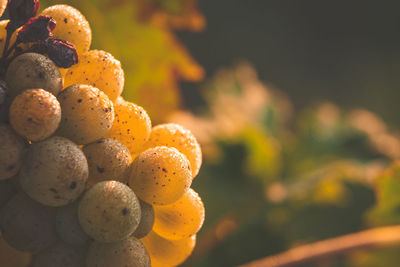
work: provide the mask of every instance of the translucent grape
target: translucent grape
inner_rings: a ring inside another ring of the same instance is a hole
[[[14,131],[9,125],[0,123],[0,180],[4,179],[8,179],[17,174],[21,167],[22,163],[23,157],[26,151],[26,144],[24,140],[14,132]]]
[[[152,261],[156,262],[160,265],[174,266],[178,265],[182,263],[189,257],[193,250],[195,246],[196,240],[196,236],[194,235],[190,237],[178,240],[168,240],[159,236],[152,230],[145,238],[141,239],[147,250],[149,254]]]
[[[141,107],[133,103],[127,102],[124,104],[115,105],[115,119],[112,127],[107,137],[115,139],[119,141],[125,145],[130,151],[133,157],[137,154],[143,151],[143,146],[148,139],[150,135],[151,129],[151,122],[150,118],[145,110]]]
[[[154,206],[155,221],[154,224],[153,231],[164,238],[172,240],[186,238],[197,233],[200,229],[204,221],[205,213],[204,206],[198,194],[190,188],[179,200],[171,204],[162,206]]]
[[[96,88],[88,85],[81,85],[75,84],[63,90],[58,97],[62,110],[62,119],[57,134],[66,137],[79,144],[88,144],[104,137],[110,131],[114,118],[113,105],[112,103],[105,94]]]
[[[25,194],[20,193],[16,195],[2,208],[0,216],[0,225],[3,237],[9,245],[21,251],[35,253],[49,246],[57,240],[57,236],[54,223],[54,210],[49,207],[43,206],[27,197]]]
[[[78,206],[79,202],[75,201],[74,203],[58,208],[56,214],[56,228],[57,232],[63,241],[70,245],[77,246],[82,246],[86,244],[89,239],[89,237],[84,231],[81,226],[79,222],[78,215]]]
[[[129,183],[130,186],[141,199],[148,203],[159,205],[166,205],[176,201],[187,191],[191,184],[192,178],[190,168],[190,163],[184,155],[174,148],[164,147],[154,147],[143,152],[136,158],[132,164],[132,168]]]
[[[124,183],[128,181],[130,166],[132,158],[128,149],[123,144],[116,140],[112,139],[102,139],[87,145],[82,148],[88,161],[89,169],[89,174],[88,185],[90,186],[98,182],[106,180],[115,180]]]
[[[84,84],[91,85],[101,90],[109,97],[111,101],[115,101],[121,94],[124,86],[124,74],[120,62],[113,57],[110,53],[99,50],[92,50],[80,56],[79,63],[69,68],[65,76],[65,80],[64,82],[65,86],[69,86],[73,84]]]
[[[90,26],[88,22],[85,17],[81,14],[79,10],[67,5],[54,5],[45,9],[40,15],[44,15],[51,16],[56,22],[56,27],[53,32],[54,37],[68,41],[74,44],[76,48],[79,55],[89,51],[92,39],[92,34]]]
[[[113,242],[122,240],[126,238],[135,231],[139,223],[141,214],[140,205],[135,193],[126,185],[116,181],[105,181],[96,184],[86,192],[80,201],[78,209],[78,215],[80,223],[85,232],[94,239],[101,242]]]
[[[177,149],[187,157],[191,164],[192,174],[194,178],[198,174],[202,161],[202,154],[200,146],[195,137],[190,131],[181,126],[177,124],[171,123],[166,124],[161,124],[154,127],[151,132],[148,142],[146,143],[146,147],[164,146],[173,147]]]
[[[62,137],[54,136],[50,138],[34,144],[30,147],[19,176],[19,180],[22,188],[27,194],[35,200],[45,205],[54,206],[61,206],[72,202],[79,197],[85,187],[88,176],[88,167],[86,159],[79,147],[69,140]]]
[[[88,267],[107,267],[111,266],[116,267],[151,267],[150,258],[146,249],[142,242],[136,238],[131,236],[123,241],[108,243],[93,242],[90,246],[88,250],[87,260],[86,262]]]
[[[10,123],[16,132],[20,135],[32,141],[40,141],[50,136],[56,131],[61,119],[61,107],[56,97],[52,94],[42,89],[33,89],[25,91],[16,97],[12,103],[10,109]]]
[[[40,252],[34,256],[30,267],[55,267],[53,266],[62,267],[85,267],[85,257],[84,250],[79,250],[65,243],[61,242],[57,242],[57,243],[50,247]]]
[[[154,211],[153,206],[139,199],[141,210],[141,219],[139,225],[133,234],[136,238],[142,238],[148,234],[152,229],[154,224]]]
[[[7,69],[5,80],[9,89],[9,93],[12,99],[13,98],[25,90],[29,89],[40,88],[50,92],[56,97],[61,90],[63,81],[60,72],[53,62],[45,56],[35,53],[24,53],[13,60]]]

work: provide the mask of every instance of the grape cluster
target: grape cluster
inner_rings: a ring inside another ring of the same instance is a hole
[[[124,84],[124,73],[119,61],[106,51],[90,50],[91,30],[86,18],[75,8],[65,5],[55,5],[46,9],[36,18],[38,0],[11,0],[8,7],[13,15],[0,32],[1,47],[4,52],[0,62],[0,97],[0,247],[6,249],[8,255],[16,255],[14,259],[0,257],[0,266],[59,266],[64,267],[89,266],[175,266],[181,264],[194,250],[196,235],[204,221],[204,206],[198,194],[190,188],[193,178],[198,174],[202,159],[200,146],[191,132],[177,124],[163,124],[153,127],[146,111],[140,106],[125,100],[121,96]],[[45,38],[33,41],[38,28]],[[32,18],[23,18],[31,8]],[[44,22],[47,30],[39,29]],[[20,3],[27,12],[21,12]]]

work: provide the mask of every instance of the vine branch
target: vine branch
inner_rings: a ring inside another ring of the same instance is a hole
[[[282,253],[256,260],[241,266],[242,267],[283,267],[306,266],[313,262],[319,261],[319,260],[361,249],[368,249],[385,247],[400,244],[400,225],[396,225],[394,226],[382,227],[345,235],[297,247]]]

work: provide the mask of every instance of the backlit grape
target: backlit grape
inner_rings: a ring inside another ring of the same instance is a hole
[[[148,203],[159,205],[165,205],[176,201],[187,191],[191,184],[192,178],[190,168],[190,163],[184,155],[174,148],[162,147],[155,147],[147,150],[140,154],[133,162],[129,183],[130,186],[141,199]]]

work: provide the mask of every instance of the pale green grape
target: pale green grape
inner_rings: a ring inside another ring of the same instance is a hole
[[[90,186],[98,182],[106,180],[114,180],[126,183],[129,176],[130,165],[132,161],[131,155],[128,149],[121,143],[113,139],[102,139],[92,143],[91,143],[83,147],[83,151],[88,161],[89,173],[88,185]]]
[[[77,246],[81,246],[85,245],[90,238],[84,231],[81,226],[79,222],[78,215],[78,207],[79,201],[75,201],[75,202],[69,205],[63,206],[57,209],[56,216],[56,228],[57,232],[63,241],[70,245]]]
[[[87,267],[111,267],[109,266],[118,267],[149,267],[151,266],[149,254],[144,246],[141,241],[131,235],[130,237],[124,240],[116,242],[108,243],[93,242],[89,247],[87,257]]]
[[[102,242],[113,242],[122,240],[126,238],[135,231],[139,223],[141,215],[140,206],[139,202],[134,192],[126,185],[116,181],[104,181],[92,186],[83,196],[79,203],[78,212],[79,221],[84,231],[95,240]]]
[[[57,67],[50,59],[43,55],[35,53],[24,53],[13,60],[7,69],[5,80],[9,89],[9,93],[12,99],[13,98],[25,90],[30,89],[40,88],[50,92],[51,93],[56,96],[61,91],[63,82],[61,75]]]
[[[54,206],[62,206],[71,203],[81,195],[85,187],[88,176],[88,167],[86,159],[83,153],[76,144],[65,138],[54,136],[53,137],[31,145],[25,159],[19,176],[19,180],[22,188],[27,194],[35,200],[45,205]]]
[[[0,123],[0,180],[7,179],[17,174],[21,167],[23,158],[26,151],[26,144],[24,140],[14,132],[14,131],[9,125]]]
[[[72,246],[62,242],[58,242],[50,247],[34,255],[30,267],[85,267],[85,254],[83,249],[77,249]]]
[[[154,223],[154,211],[153,206],[139,199],[141,210],[141,219],[139,225],[133,234],[133,236],[140,239],[144,237],[152,230]]]
[[[44,206],[34,201],[22,193],[19,193],[9,200],[2,209],[0,213],[0,226],[2,231],[2,235],[9,245],[21,251],[35,253],[49,246],[57,240],[57,236],[55,228],[54,217],[54,211],[52,208]]]

